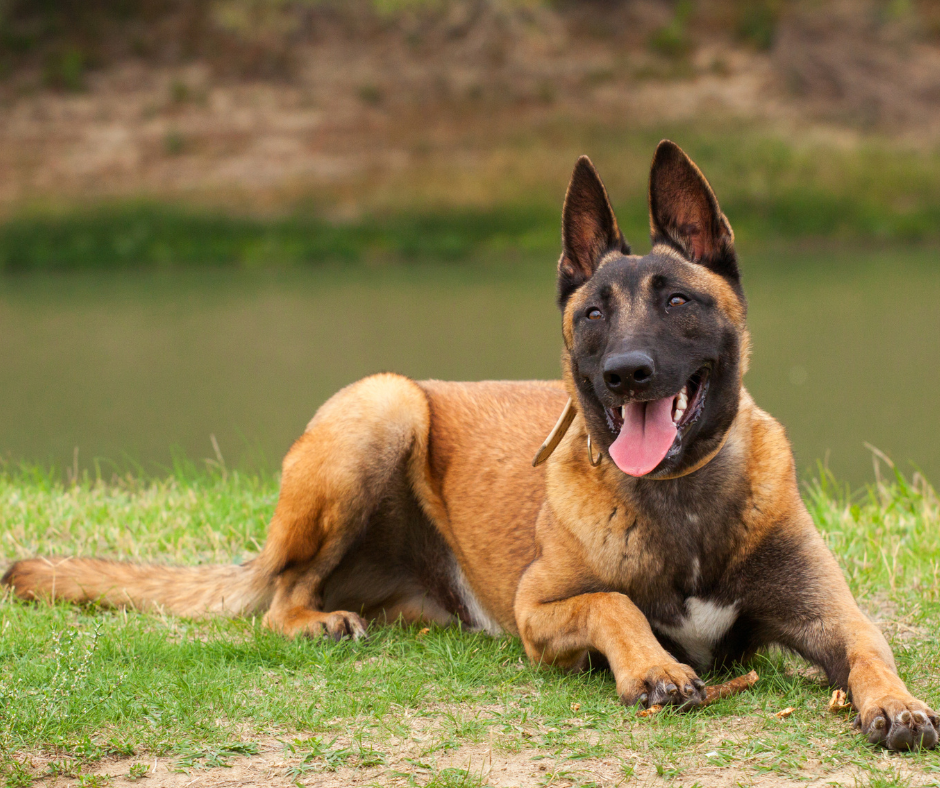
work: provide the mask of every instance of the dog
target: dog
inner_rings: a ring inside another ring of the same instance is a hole
[[[590,159],[578,160],[565,197],[557,283],[563,335],[563,380],[556,382],[417,382],[395,374],[377,374],[346,387],[322,406],[284,459],[280,495],[260,556],[240,566],[192,567],[145,566],[83,558],[22,560],[2,578],[22,599],[57,599],[167,611],[183,616],[264,614],[264,625],[287,636],[364,637],[369,622],[433,622],[519,636],[531,661],[576,671],[604,658],[623,703],[693,708],[706,698],[698,671],[740,660],[771,644],[784,646],[824,669],[832,685],[848,690],[862,734],[894,751],[937,746],[938,715],[907,691],[883,635],[860,610],[800,498],[792,452],[782,426],[757,407],[741,383],[750,358],[746,311],[732,229],[703,173],[677,145],[664,139],[655,152],[649,179],[650,254],[633,256]]]

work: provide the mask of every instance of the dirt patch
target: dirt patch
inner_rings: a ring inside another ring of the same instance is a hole
[[[433,765],[421,763],[409,749],[401,752],[384,765],[354,768],[340,767],[332,771],[312,769],[300,775],[288,773],[299,764],[301,758],[286,755],[281,742],[272,739],[262,744],[257,755],[232,759],[227,767],[178,771],[176,759],[139,757],[109,759],[82,774],[108,776],[113,787],[142,786],[149,788],[221,788],[225,786],[293,786],[298,784],[320,788],[338,788],[355,785],[404,786],[428,782],[435,776],[450,776],[459,785],[461,778],[495,788],[550,785],[569,786],[593,782],[600,786],[618,786],[628,779],[646,783],[659,777],[676,778],[682,784],[697,784],[705,788],[732,788],[744,781],[755,788],[810,786],[858,786],[861,770],[851,765],[835,769],[823,765],[822,757],[808,760],[798,777],[789,778],[774,772],[761,773],[758,761],[748,765],[708,765],[684,769],[679,773],[664,774],[646,762],[641,752],[625,751],[617,757],[570,760],[552,758],[535,749],[507,753],[491,743],[467,745],[433,758]],[[896,757],[883,765],[905,782],[925,773]],[[66,787],[78,784],[76,778],[63,777],[38,780],[35,785]],[[747,737],[750,726],[732,718],[730,736]],[[707,758],[708,743],[698,747]]]
[[[178,758],[164,758],[143,756],[126,758],[109,758],[97,764],[94,768],[83,770],[82,775],[98,775],[111,777],[110,786],[144,785],[153,788],[171,788],[221,786],[294,786],[293,779],[286,776],[286,769],[289,764],[284,760],[283,747],[276,739],[259,743],[259,752],[255,755],[230,759],[228,767],[179,770]],[[76,785],[78,779],[61,776],[45,778],[33,784],[53,786]],[[34,767],[46,768],[44,759],[37,758],[33,760]]]
[[[497,724],[480,725],[475,734],[452,730],[447,721],[457,719],[466,708],[449,704],[432,705],[419,711],[404,709],[392,720],[385,719],[381,727],[396,731],[369,745],[363,731],[350,730],[343,734],[256,736],[247,728],[235,732],[257,749],[251,756],[215,748],[187,763],[184,756],[156,757],[145,753],[132,757],[108,757],[81,773],[106,777],[110,786],[142,785],[151,788],[207,788],[219,786],[314,786],[332,788],[355,785],[412,786],[416,784],[475,785],[509,788],[517,786],[578,785],[618,786],[628,782],[653,783],[663,779],[683,785],[699,785],[703,788],[735,788],[742,783],[757,788],[865,784],[874,771],[896,774],[900,784],[933,784],[916,781],[931,778],[932,759],[884,753],[877,761],[848,753],[845,738],[853,736],[850,713],[832,715],[822,703],[807,715],[805,708],[785,722],[757,704],[745,715],[726,714],[710,722],[705,737],[678,738],[674,747],[651,747],[658,736],[669,735],[675,722],[623,720],[629,743],[612,751],[600,746],[610,734],[573,710],[573,717],[548,724],[530,722],[508,733]],[[499,706],[474,706],[473,719],[492,724],[504,709]],[[38,779],[34,784],[60,788],[79,784],[75,775]],[[767,745],[768,736],[785,728],[791,732],[793,748]],[[34,774],[48,773],[52,759],[43,754],[31,757]],[[822,733],[813,727],[820,720],[836,720],[843,733]],[[225,766],[211,764],[212,753],[220,753]],[[784,771],[777,768],[779,760],[792,761]],[[349,724],[349,720],[335,720],[336,725]]]

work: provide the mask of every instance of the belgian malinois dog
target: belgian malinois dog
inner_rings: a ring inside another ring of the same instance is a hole
[[[600,179],[587,157],[578,160],[565,199],[557,298],[563,314],[563,380],[559,382],[417,382],[391,373],[369,377],[342,390],[322,406],[284,460],[281,490],[265,547],[257,558],[241,566],[179,568],[136,565],[81,558],[20,560],[2,578],[23,599],[61,599],[159,609],[186,616],[264,612],[264,625],[290,636],[362,637],[369,621],[437,622],[520,636],[532,661],[579,670],[597,653],[607,660],[624,704],[695,706],[704,700],[704,686],[695,671],[741,659],[772,643],[793,650],[824,670],[832,684],[849,691],[864,736],[893,750],[937,745],[938,715],[906,690],[883,635],[859,609],[800,498],[791,450],[782,426],[757,407],[741,383],[750,356],[745,304],[731,228],[703,174],[676,144],[663,140],[653,158],[649,188],[652,252],[631,256]]]

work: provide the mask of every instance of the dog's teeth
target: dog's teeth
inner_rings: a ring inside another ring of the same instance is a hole
[[[620,414],[622,419],[625,420],[625,405],[620,407]]]
[[[685,410],[688,404],[687,387],[683,387],[677,397],[676,407],[677,411],[680,410]]]
[[[673,422],[678,425],[684,414],[687,408],[688,403],[687,386],[684,386],[675,399],[675,411],[673,417]]]

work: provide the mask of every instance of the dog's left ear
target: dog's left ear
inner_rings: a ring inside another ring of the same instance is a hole
[[[664,139],[657,147],[651,167],[649,191],[649,203],[652,244],[664,242],[675,248],[690,261],[701,264],[735,282],[740,278],[734,246],[734,235],[728,220],[721,211],[716,197],[705,177],[691,159],[675,143]]]
[[[630,248],[619,228],[605,188],[588,156],[582,156],[577,162],[566,193],[562,221],[562,234],[563,250],[558,266],[558,303],[563,310],[570,295],[594,274],[603,255],[609,251],[618,250],[624,254],[630,254]]]

